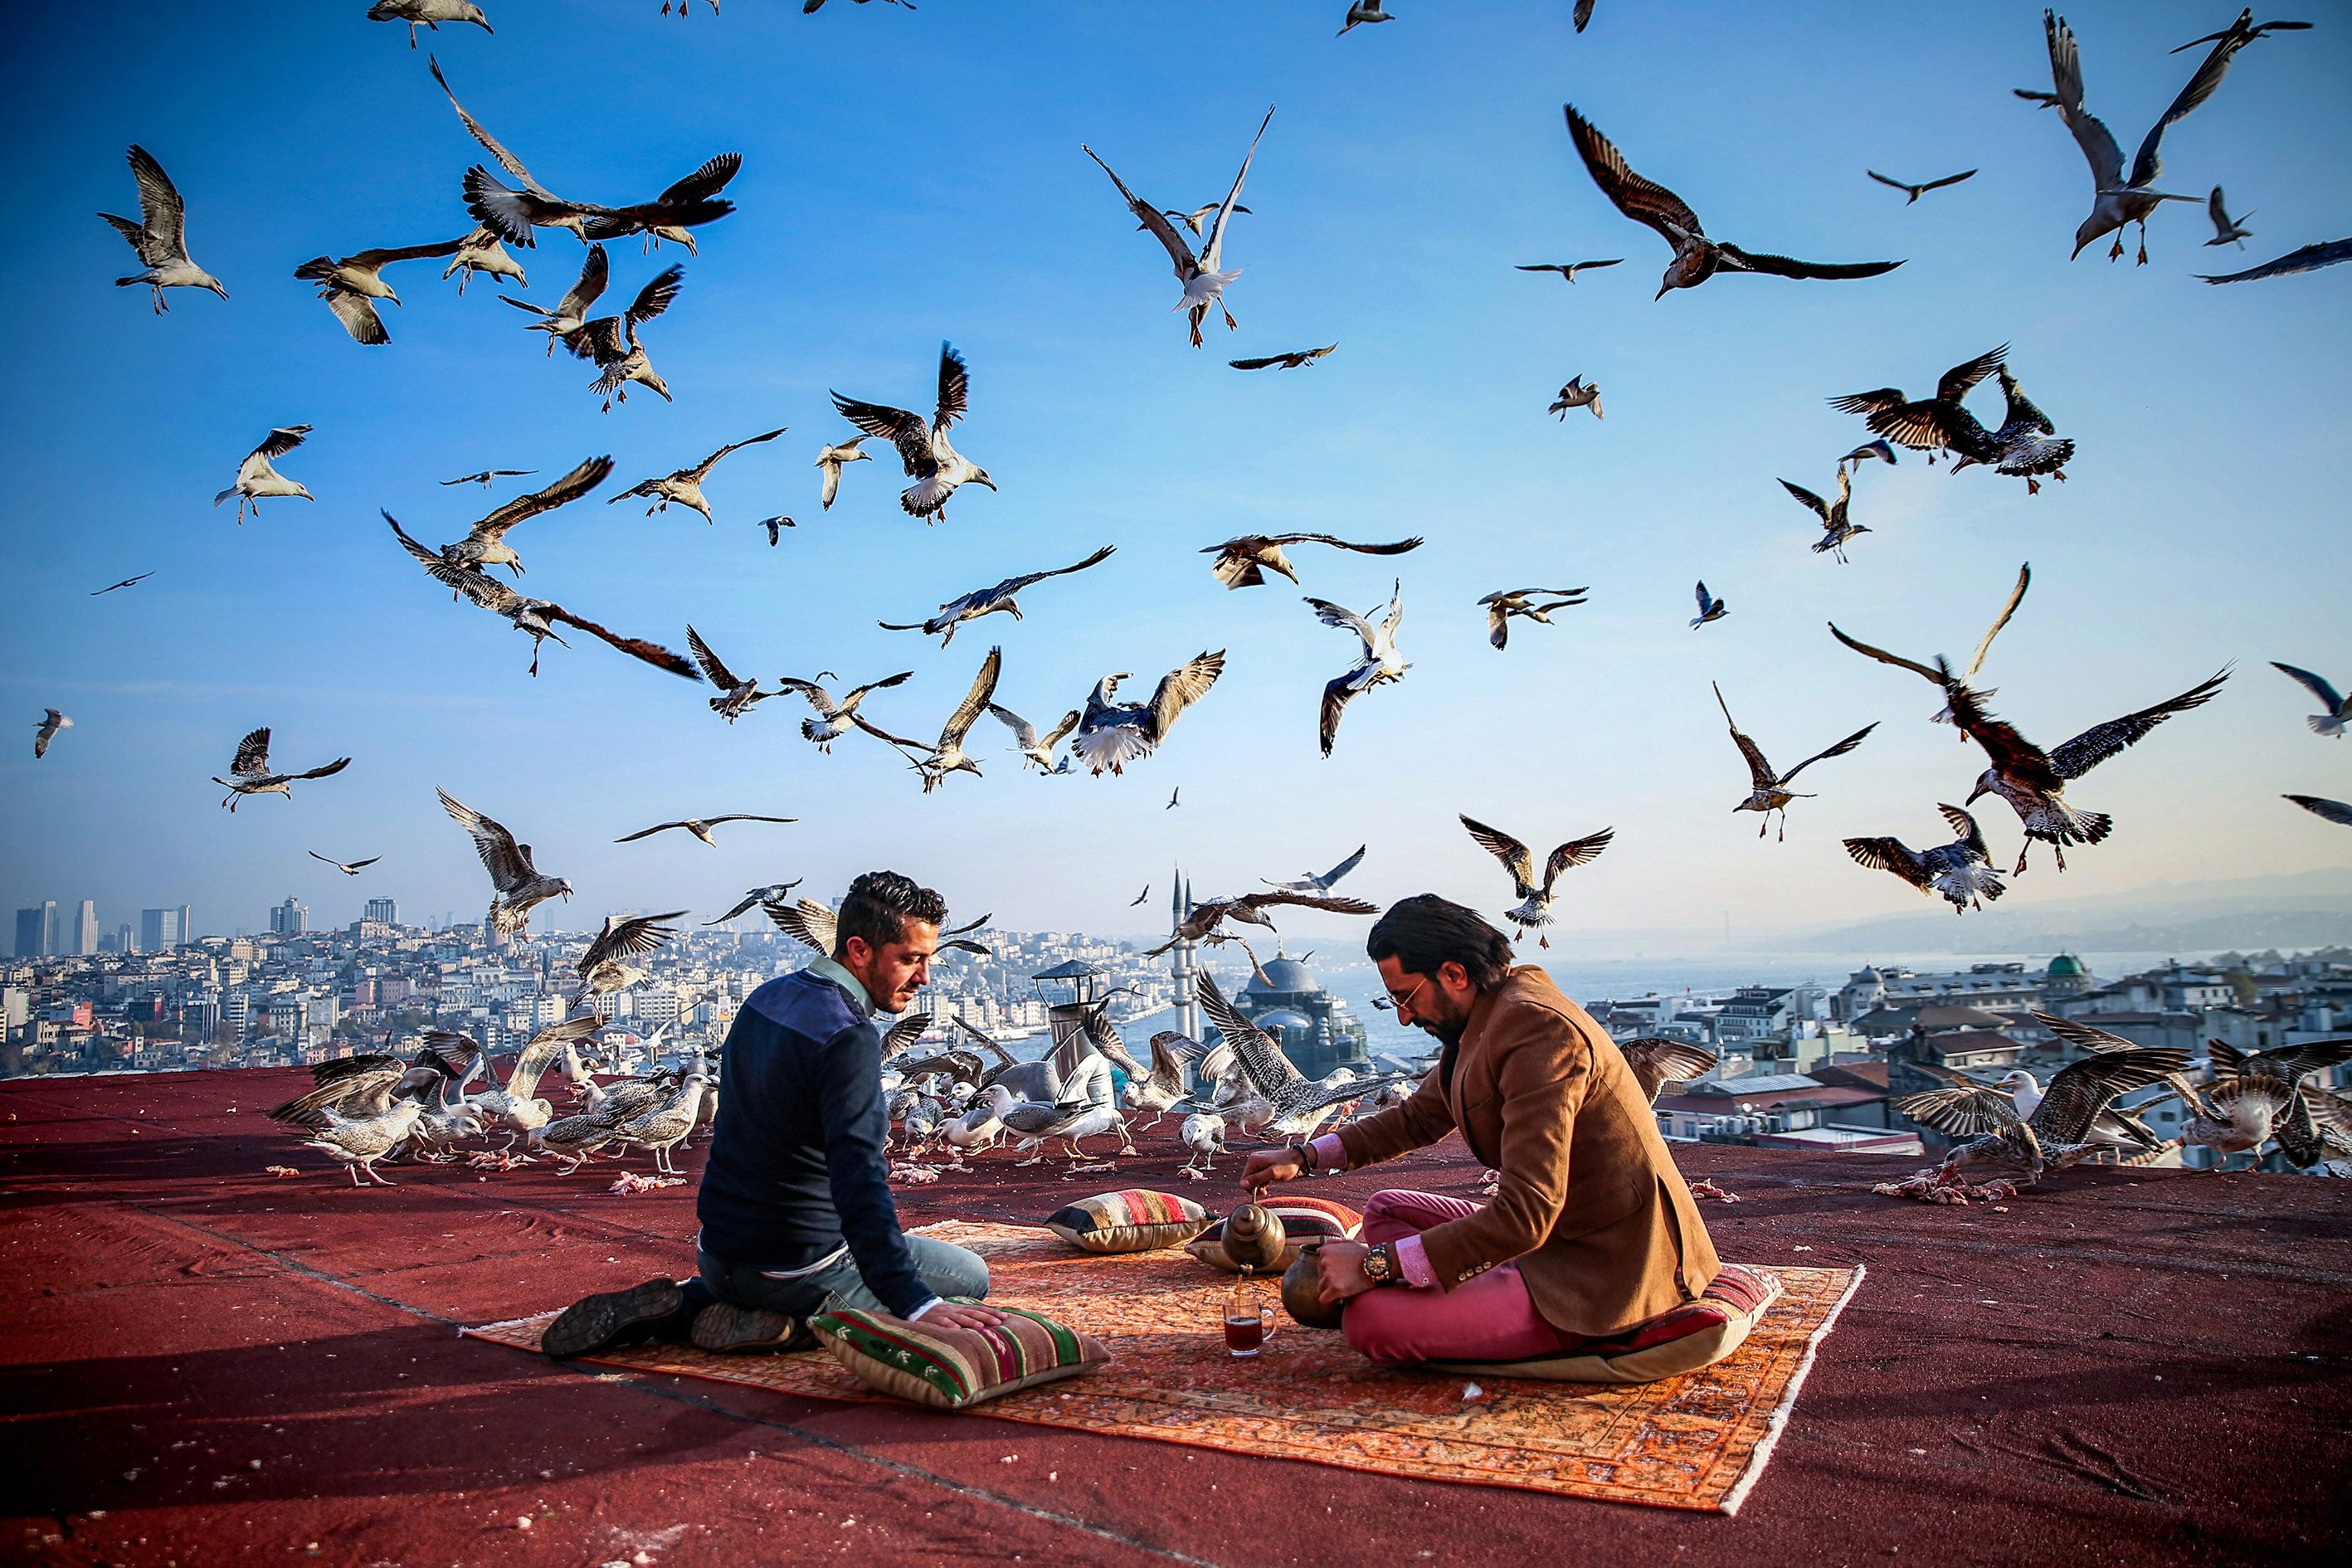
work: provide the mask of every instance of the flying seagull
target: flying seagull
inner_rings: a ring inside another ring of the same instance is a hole
[[[412,50],[417,47],[416,27],[421,24],[436,32],[440,22],[470,23],[481,26],[486,33],[494,33],[481,8],[468,0],[377,0],[367,12],[368,20],[406,23]]]
[[[98,596],[136,584],[156,574],[152,571],[119,582],[105,588],[94,592],[89,596]]]
[[[2216,237],[2204,242],[2209,247],[2234,242],[2242,250],[2244,241],[2252,233],[2242,227],[2243,219],[2252,214],[2249,212],[2233,218],[2227,212],[2222,187],[2217,184],[2212,190],[2208,200],[2209,216],[2216,231]]]
[[[1561,608],[1581,606],[1587,588],[1568,589],[1529,588],[1493,593],[1476,602],[1488,609],[1489,641],[1497,651],[1507,648],[1509,621],[1515,617],[1525,617],[1544,625],[1550,625],[1549,613]],[[1557,595],[1553,603],[1538,604],[1531,602],[1541,595]]]
[[[1657,298],[1673,289],[1696,287],[1720,270],[1763,273],[1790,278],[1839,279],[1874,277],[1903,265],[1899,260],[1854,264],[1815,264],[1773,255],[1747,252],[1732,245],[1708,240],[1695,212],[1673,193],[1633,172],[1618,150],[1569,105],[1564,109],[1570,135],[1595,184],[1623,215],[1654,229],[1674,247],[1674,257],[1664,275]]]
[[[1572,15],[1573,29],[1580,34],[1585,30],[1595,7],[1595,0],[1575,0]]]
[[[754,526],[764,526],[768,534],[768,542],[772,549],[780,542],[780,529],[797,526],[793,517],[780,515],[762,520]]]
[[[1201,1004],[1231,1050],[1234,1065],[1248,1087],[1266,1100],[1267,1112],[1258,1136],[1282,1141],[1307,1137],[1343,1102],[1370,1095],[1393,1083],[1409,1081],[1412,1075],[1394,1074],[1360,1079],[1349,1074],[1319,1080],[1308,1079],[1287,1058],[1275,1040],[1232,1006],[1212,976],[1204,973],[1200,977]]]
[[[1176,927],[1176,934],[1160,947],[1146,951],[1149,957],[1167,952],[1180,941],[1204,942],[1213,946],[1240,938],[1219,929],[1226,920],[1276,930],[1265,910],[1279,907],[1303,907],[1351,915],[1379,914],[1379,906],[1361,900],[1278,889],[1196,902]]]
[[[1587,385],[1580,375],[1573,378],[1560,389],[1556,400],[1547,410],[1565,422],[1568,412],[1578,407],[1588,407],[1597,420],[1604,417],[1601,397],[1601,390],[1596,384]]]
[[[583,498],[608,477],[614,465],[609,456],[588,458],[549,486],[509,501],[471,525],[466,538],[443,545],[437,555],[451,568],[486,573],[493,565],[502,565],[519,576],[524,570],[515,552],[504,542],[505,534],[515,525]]]
[[[362,868],[378,862],[383,857],[375,857],[352,863],[343,863],[313,851],[306,851],[310,857],[331,866],[348,876],[356,876]]]
[[[1691,629],[1696,629],[1710,622],[1722,618],[1727,615],[1727,601],[1717,599],[1710,595],[1704,582],[1700,579],[1696,585],[1696,601],[1699,613],[1690,623]]]
[[[1140,906],[1150,896],[1151,887],[1148,883],[1145,888],[1130,904],[1130,908]]]
[[[905,671],[854,689],[837,700],[814,681],[782,676],[778,680],[782,691],[799,693],[808,700],[819,717],[803,721],[803,737],[829,753],[832,742],[846,733],[852,726],[857,706],[870,690],[898,686],[910,678],[912,671]]]
[[[965,752],[962,744],[976,719],[991,701],[1002,669],[1001,647],[992,647],[961,702],[943,724],[937,743],[929,745],[898,737],[879,730],[853,711],[848,715],[852,722],[867,732],[901,748],[920,753],[914,764],[922,776],[924,794],[937,789],[954,772],[969,772],[982,776],[975,762]]]
[[[682,828],[712,847],[717,847],[717,841],[709,829],[719,825],[738,820],[781,824],[794,823],[797,819],[750,814],[727,814],[706,819],[686,819],[660,824],[616,839],[615,843],[625,843],[645,838],[667,830]],[[662,919],[676,918],[665,915]]]
[[[439,482],[445,488],[475,482],[486,489],[490,488],[495,479],[504,477],[523,477],[536,474],[537,470],[486,470]]]
[[[2051,421],[2025,397],[2005,363],[2007,343],[1945,372],[1933,396],[1916,402],[1893,386],[1829,399],[1831,405],[1843,412],[1864,416],[1871,430],[1917,451],[1951,453],[1956,458],[1953,470],[1981,463],[2006,476],[2026,479],[2030,494],[2039,492],[2039,475],[2049,474],[2063,480],[2063,467],[2075,450],[2071,439],[2053,439]],[[1990,432],[1962,405],[1962,399],[1988,375],[1997,375],[2007,400],[2000,429]]]
[[[1837,474],[1838,495],[1834,503],[1826,502],[1818,495],[1784,479],[1779,481],[1792,497],[1811,509],[1821,519],[1824,531],[1823,537],[1811,547],[1814,552],[1831,552],[1840,564],[1848,562],[1843,546],[1853,537],[1871,529],[1849,521],[1850,475],[1842,462]]]
[[[943,341],[940,363],[937,403],[932,419],[927,422],[911,411],[832,395],[837,412],[868,436],[890,439],[900,455],[905,475],[918,481],[901,493],[901,508],[914,517],[944,519],[944,507],[956,489],[969,482],[997,489],[988,473],[954,450],[947,437],[950,427],[968,412],[968,371],[963,358]]]
[[[659,922],[682,918],[688,911],[680,910],[626,919],[608,914],[600,931],[583,952],[575,968],[580,979],[568,1003],[568,1011],[577,1012],[591,996],[620,991],[646,978],[647,971],[627,964],[626,959],[656,951],[676,934]]]
[[[1548,858],[1540,886],[1535,880],[1532,857],[1527,846],[1511,837],[1465,816],[1458,817],[1474,840],[1496,858],[1514,879],[1516,895],[1524,901],[1504,914],[1524,931],[1550,925],[1557,879],[1563,871],[1585,865],[1598,857],[1614,838],[1612,827],[1558,846]],[[1539,946],[1549,947],[1547,933],[1539,938]]]
[[[760,690],[756,679],[745,681],[732,674],[689,623],[688,628],[689,651],[704,675],[721,694],[709,700],[709,705],[731,725],[740,715],[768,697],[782,694]]]
[[[1353,0],[1345,16],[1343,26],[1337,37],[1344,37],[1347,32],[1360,25],[1384,23],[1394,18],[1382,8],[1382,0]]]
[[[436,790],[448,816],[467,831],[493,883],[494,894],[487,917],[491,931],[509,935],[524,929],[534,906],[556,896],[568,900],[573,889],[568,879],[543,876],[536,870],[530,845],[520,845],[505,826],[460,803],[443,790]]]
[[[297,268],[294,277],[319,284],[319,294],[354,341],[371,346],[389,344],[390,337],[372,301],[381,299],[401,303],[395,291],[381,279],[381,268],[397,261],[453,256],[463,247],[463,239],[414,247],[368,249],[340,258],[320,255]]]
[[[633,381],[646,386],[668,401],[674,401],[665,380],[655,372],[635,331],[638,323],[656,318],[673,302],[682,284],[682,268],[673,265],[646,284],[623,315],[592,320],[562,340],[576,357],[593,361],[603,371],[590,389],[604,395],[604,412],[609,412],[614,401],[626,402],[625,384]]]
[[[2352,259],[2352,237],[2311,245],[2269,262],[2233,274],[2216,276],[2198,275],[2205,281],[2213,284],[2261,279],[2310,271]]]
[[[832,954],[837,943],[837,915],[824,906],[804,898],[789,907],[779,899],[763,900],[763,910],[779,930],[822,952]],[[969,933],[983,928],[992,917],[986,914],[960,927],[941,929],[940,948],[966,951],[984,957],[992,954],[988,948],[969,939]],[[909,1070],[909,1079],[919,1075]],[[906,1064],[910,1070],[916,1064]]]
[[[867,437],[860,436],[846,441],[822,447],[814,465],[823,471],[821,496],[822,510],[829,510],[836,498],[843,468],[847,462],[873,459],[860,449]]]
[[[1925,192],[1959,183],[1973,177],[1978,171],[1971,169],[1964,172],[1922,184],[1914,184],[1890,178],[1873,170],[1865,170],[1869,177],[1881,184],[1909,193],[1906,205],[1916,203]]]
[[[1895,1101],[1895,1109],[1914,1121],[1950,1136],[1970,1138],[1947,1152],[1940,1173],[1947,1176],[1979,1166],[1994,1166],[2020,1172],[2026,1185],[2036,1184],[2047,1170],[2067,1167],[2099,1149],[2117,1146],[2095,1127],[2119,1094],[2165,1080],[2188,1066],[2188,1053],[2175,1049],[2127,1047],[2085,1058],[2061,1069],[2042,1092],[2031,1115],[2021,1117],[2011,1093],[1974,1084],[1955,1085]]]
[[[509,305],[541,318],[525,328],[547,333],[546,353],[550,357],[558,340],[577,353],[584,343],[588,310],[605,290],[609,280],[609,258],[603,245],[590,247],[579,279],[551,310],[500,294],[499,298]]]
[[[1948,686],[1954,724],[1985,751],[1991,764],[1979,777],[1964,805],[1991,793],[2010,804],[2019,816],[2027,838],[2011,876],[2023,873],[2032,840],[2050,842],[2060,871],[2064,869],[2063,847],[2071,843],[2098,844],[2109,834],[2113,823],[2106,814],[2077,811],[2063,800],[2064,785],[2132,745],[2172,715],[2201,705],[2216,695],[2231,672],[2226,668],[2172,699],[2094,727],[2046,753],[2028,741],[2013,726],[1992,716],[1983,706],[1983,695],[1957,680]]]
[[[1131,212],[1167,250],[1183,291],[1173,311],[1188,311],[1192,346],[1203,346],[1201,326],[1213,304],[1221,311],[1230,331],[1238,328],[1223,299],[1223,290],[1243,270],[1220,271],[1224,230],[1274,109],[1270,107],[1237,174],[1231,190],[1211,222],[1202,249],[1197,255],[1160,212],[1137,197],[1114,171],[1087,145],[1081,149],[1103,169],[1126,199]]]
[[[1054,770],[1054,754],[1061,741],[1076,729],[1081,718],[1079,710],[1068,710],[1051,731],[1041,736],[1034,725],[1019,714],[992,701],[987,710],[1013,731],[1017,747],[1026,763],[1034,764],[1042,773],[1051,774]]]
[[[942,648],[950,644],[958,626],[999,611],[1011,614],[1017,621],[1024,617],[1014,596],[1022,590],[1045,579],[1083,571],[1107,559],[1117,547],[1106,545],[1073,566],[1028,574],[1003,580],[992,587],[972,592],[948,603],[924,623],[898,624],[877,622],[882,629],[911,630],[942,635]]]
[[[1318,895],[1328,894],[1333,886],[1359,866],[1366,856],[1368,846],[1360,846],[1359,849],[1323,874],[1305,873],[1299,880],[1278,882],[1262,879],[1268,885],[1286,891]]]
[[[1181,785],[1171,790],[1171,795],[1170,800],[1162,809],[1174,809],[1180,805],[1181,790]]]
[[[624,637],[551,602],[522,595],[470,566],[455,565],[407,535],[388,513],[383,514],[404,548],[436,579],[480,607],[509,620],[515,628],[534,637],[534,653],[530,673],[536,676],[541,643],[550,638],[568,647],[552,627],[559,623],[586,631],[625,653],[688,680],[700,680],[691,663],[650,640]]]
[[[690,254],[699,254],[690,228],[731,213],[733,204],[715,198],[740,169],[741,154],[728,153],[716,155],[666,189],[651,202],[618,208],[589,218],[580,228],[583,237],[594,242],[643,233],[650,248],[666,240],[683,245]]]
[[[1183,225],[1197,237],[1204,235],[1203,222],[1212,215],[1220,211],[1222,204],[1213,200],[1187,213],[1179,209],[1162,209],[1162,216]],[[1234,213],[1252,214],[1253,208],[1236,203],[1231,209]],[[1139,224],[1138,232],[1146,231],[1147,226]]]
[[[1851,752],[1876,726],[1875,721],[1782,773],[1774,770],[1756,742],[1738,729],[1717,684],[1713,686],[1720,706],[1723,710],[1731,736],[1751,771],[1751,795],[1732,810],[1760,813],[1759,839],[1769,826],[1771,812],[1781,812],[1781,838],[1785,839],[1786,805],[1794,799],[1812,797],[1788,790],[1787,785],[1811,763]]]
[[[1947,707],[1930,718],[1932,722],[1949,723],[1954,721],[1948,702],[1949,689],[1956,679],[1960,685],[1974,682],[1995,638],[2013,616],[2031,583],[2030,563],[2021,563],[2016,583],[2009,597],[1978,645],[1968,666],[1956,679],[1942,660],[1933,668],[1856,641],[1829,623],[1833,637],[1846,647],[1883,663],[1912,671],[1935,684],[1948,698]]]
[[[350,756],[306,772],[280,773],[273,770],[269,758],[270,729],[265,725],[250,732],[238,743],[227,779],[216,776],[212,779],[230,792],[221,804],[233,813],[243,797],[273,792],[290,799],[289,783],[331,776],[349,766]]]
[[[647,510],[648,518],[674,502],[704,514],[708,525],[715,522],[700,487],[718,463],[737,449],[772,440],[785,432],[783,426],[766,433],[722,446],[696,466],[677,470],[665,477],[647,479],[607,500],[609,505],[625,498],[648,499],[656,503]]]
[[[1873,458],[1882,460],[1890,466],[1897,466],[1898,458],[1890,444],[1883,438],[1872,441],[1857,447],[1839,459],[1841,468],[1851,465],[1856,472],[1864,462]]]
[[[74,727],[74,721],[54,708],[45,709],[45,718],[37,723],[37,731],[34,746],[34,754],[37,760],[44,757],[58,731]]]
[[[1424,541],[1418,536],[1390,544],[1358,544],[1322,533],[1297,533],[1271,536],[1239,535],[1220,544],[1202,548],[1200,552],[1218,555],[1211,571],[1229,590],[1262,584],[1265,570],[1278,573],[1297,584],[1298,579],[1282,547],[1309,542],[1324,544],[1360,553],[1388,555],[1403,553],[1418,548]]]
[[[1182,712],[1206,694],[1223,672],[1225,651],[1203,652],[1161,679],[1147,704],[1115,705],[1118,683],[1132,677],[1125,673],[1107,676],[1098,681],[1087,699],[1078,729],[1071,743],[1072,753],[1097,777],[1106,770],[1122,774],[1125,766],[1149,757],[1165,739]]]
[[[111,214],[99,213],[131,245],[145,270],[116,280],[118,288],[145,283],[151,287],[155,313],[166,311],[163,290],[170,287],[200,287],[228,299],[225,286],[189,259],[186,247],[184,202],[154,157],[136,143],[129,148],[128,158],[139,191],[142,217],[138,223]]]
[[[1571,264],[1518,264],[1516,269],[1536,272],[1557,272],[1568,282],[1572,284],[1579,271],[1608,268],[1622,264],[1623,258],[1583,261]]]
[[[2306,722],[2314,733],[2328,738],[2342,738],[2348,720],[2352,720],[2352,702],[2341,695],[2323,678],[2307,670],[2273,660],[2273,667],[2297,681],[2309,690],[2326,711],[2307,717]]]
[[[1334,343],[1319,349],[1288,352],[1263,357],[1235,360],[1229,362],[1232,368],[1246,371],[1253,371],[1276,367],[1287,369],[1299,368],[1333,353],[1338,345]]]
[[[2352,826],[2352,804],[2311,795],[2289,794],[2282,797],[2326,821],[2344,826]]]
[[[806,879],[798,879],[787,883],[772,885],[750,889],[737,905],[715,920],[702,923],[711,926],[722,924],[740,915],[756,904],[781,901]]]
[[[1355,697],[1380,685],[1400,681],[1412,666],[1402,659],[1394,637],[1402,616],[1400,579],[1394,587],[1385,619],[1376,626],[1366,616],[1332,603],[1309,596],[1305,600],[1324,626],[1354,632],[1361,641],[1362,652],[1354,668],[1326,684],[1320,706],[1318,734],[1322,755],[1330,756],[1344,709]]]
[[[486,226],[478,225],[464,237],[441,275],[444,280],[458,273],[460,297],[477,271],[513,279],[518,288],[529,287],[525,270],[504,248],[498,236]]]
[[[1843,840],[1849,854],[1859,865],[1894,872],[1926,894],[1944,896],[1958,914],[2000,898],[2006,889],[1994,868],[1980,831],[1972,816],[1961,807],[1939,804],[1938,808],[1956,836],[1955,842],[1916,853],[1895,837],[1858,837]]]
[[[240,507],[237,521],[240,526],[249,506],[257,517],[257,500],[270,497],[299,497],[308,500],[316,500],[301,484],[277,474],[269,460],[285,455],[302,444],[312,427],[308,424],[272,429],[263,442],[241,461],[234,485],[215,496],[215,508],[233,496],[239,498]]]

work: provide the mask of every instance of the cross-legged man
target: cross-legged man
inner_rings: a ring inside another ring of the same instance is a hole
[[[967,1248],[901,1232],[887,1184],[887,1117],[879,1085],[881,1040],[871,1013],[902,1011],[926,982],[946,908],[940,895],[895,872],[873,871],[856,879],[839,910],[834,954],[762,986],[743,1003],[723,1048],[725,1101],[699,1186],[697,1277],[682,1284],[667,1278],[583,1299],[557,1318],[541,1337],[544,1353],[568,1357],[653,1338],[688,1340],[712,1352],[774,1351],[813,1342],[802,1323],[834,1297],[847,1306],[964,1328],[994,1327],[1003,1316],[975,1302],[989,1289],[986,1262]]]
[[[1611,1037],[1534,966],[1512,967],[1509,942],[1472,910],[1428,894],[1392,906],[1367,939],[1399,1018],[1442,1041],[1441,1062],[1406,1102],[1311,1141],[1253,1154],[1240,1180],[1244,1187],[1364,1167],[1436,1142],[1457,1128],[1474,1154],[1501,1176],[1489,1204],[1408,1191],[1380,1192],[1366,1204],[1360,1241],[1324,1243],[1318,1258],[1322,1300],[1346,1302],[1341,1326],[1350,1343],[1376,1362],[1526,1362],[1643,1347],[1723,1325],[1725,1313],[1698,1300],[1723,1269],[1643,1095]],[[1724,1281],[1744,1306],[1769,1283],[1735,1267]]]

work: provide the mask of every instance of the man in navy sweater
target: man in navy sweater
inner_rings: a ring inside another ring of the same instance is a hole
[[[986,1262],[966,1248],[901,1232],[887,1181],[887,1115],[879,1084],[881,1039],[871,1013],[903,1011],[925,983],[947,908],[938,893],[894,872],[858,876],[839,910],[835,953],[756,990],[739,1013],[723,1048],[725,1100],[698,1191],[698,1277],[682,1284],[667,1278],[585,1298],[562,1312],[542,1335],[542,1352],[562,1358],[651,1339],[687,1340],[715,1352],[779,1351],[814,1342],[803,1322],[832,1299],[853,1307],[964,1329],[995,1326],[1003,1315],[975,1303],[989,1289]]]

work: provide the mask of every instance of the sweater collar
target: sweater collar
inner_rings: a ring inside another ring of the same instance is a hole
[[[871,1016],[874,1011],[871,998],[866,988],[854,973],[829,956],[820,956],[805,966],[807,972],[835,984],[848,993],[863,1016]]]

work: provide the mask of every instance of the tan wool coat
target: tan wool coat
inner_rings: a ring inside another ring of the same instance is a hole
[[[1339,1130],[1350,1170],[1434,1143],[1457,1128],[1475,1156],[1501,1175],[1497,1194],[1482,1212],[1422,1232],[1422,1246],[1442,1288],[1449,1290],[1497,1265],[1515,1261],[1539,1313],[1554,1327],[1571,1334],[1607,1337],[1691,1300],[1713,1279],[1719,1261],[1689,1192],[1664,1143],[1649,1104],[1612,1038],[1537,966],[1517,966],[1496,990],[1478,997],[1454,1054],[1450,1085],[1443,1060],[1404,1103]]]

